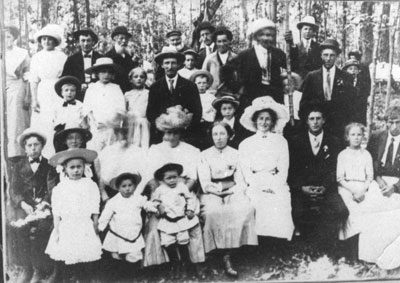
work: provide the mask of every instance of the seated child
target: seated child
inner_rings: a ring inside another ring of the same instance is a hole
[[[18,138],[18,142],[27,154],[12,164],[10,180],[10,199],[11,213],[7,215],[11,222],[11,227],[7,227],[10,232],[10,248],[16,261],[15,264],[21,268],[22,272],[18,275],[17,282],[30,282],[31,277],[33,282],[37,282],[42,279],[46,260],[45,251],[46,245],[49,238],[52,225],[50,215],[50,195],[47,186],[46,177],[51,167],[48,163],[48,160],[42,156],[42,150],[46,142],[46,136],[39,131],[32,128],[27,128]],[[33,270],[33,275],[29,272]]]
[[[170,259],[173,271],[179,272],[179,253],[182,260],[189,261],[189,253],[188,246],[190,239],[189,230],[199,223],[198,219],[194,212],[196,203],[194,198],[186,185],[178,180],[183,171],[183,167],[179,164],[169,163],[156,170],[154,174],[155,179],[159,181],[160,185],[155,191],[152,197],[153,201],[158,204],[158,216],[161,218],[157,227],[160,232],[161,244],[165,249]]]
[[[218,93],[219,98],[215,99],[212,103],[212,105],[216,111],[215,121],[224,122],[229,125],[234,132],[234,134],[228,142],[228,145],[236,149],[237,149],[239,145],[243,140],[251,135],[251,133],[243,127],[240,123],[239,118],[235,116],[236,111],[239,105],[239,101],[237,101],[231,93],[224,92],[222,93]]]
[[[87,117],[91,132],[93,136],[92,140],[88,142],[87,147],[98,152],[107,145],[112,143],[112,128],[118,126],[121,120],[121,115],[124,115],[126,111],[125,98],[118,84],[111,83],[118,70],[118,66],[109,58],[103,57],[98,59],[93,66],[84,71],[88,73],[95,73],[99,80],[95,83],[90,84],[86,92],[83,104],[84,108],[84,112]]]
[[[100,203],[100,198],[99,189],[96,184],[90,178],[84,177],[84,172],[85,164],[93,162],[97,155],[95,151],[79,148],[77,149],[71,149],[57,153],[50,159],[49,163],[53,166],[62,165],[68,178],[61,179],[60,183],[54,187],[51,197],[54,227],[52,232],[45,252],[53,259],[60,262],[65,263],[64,269],[71,269],[69,273],[76,273],[78,267],[88,273],[81,275],[93,276],[96,272],[90,269],[94,266],[89,264],[100,259],[102,252],[101,244],[97,229]],[[78,277],[82,274],[73,274]],[[68,271],[63,274],[68,275]]]
[[[150,211],[155,213],[157,210],[153,203],[147,201],[146,197],[139,194],[134,194],[137,186],[141,180],[140,174],[124,173],[111,180],[111,187],[120,192],[107,202],[103,211],[99,219],[99,230],[103,232],[109,224],[109,230],[103,243],[103,249],[109,252],[114,259],[123,260],[134,263],[143,259],[143,251],[145,244],[142,234],[142,229],[143,223],[141,214],[143,210]]]
[[[184,67],[178,71],[178,74],[184,78],[186,79],[190,79],[191,75],[197,71],[199,70],[196,67],[195,69],[195,64],[198,57],[198,54],[193,49],[189,49],[183,52],[183,53],[185,56]]]
[[[128,115],[132,116],[133,122],[131,132],[134,136],[127,138],[134,144],[139,147],[148,148],[149,146],[150,132],[150,126],[148,121],[146,117],[146,111],[148,102],[148,98],[149,90],[145,86],[147,78],[147,74],[144,69],[138,67],[130,70],[129,76],[133,89],[125,93],[125,100],[127,105]]]

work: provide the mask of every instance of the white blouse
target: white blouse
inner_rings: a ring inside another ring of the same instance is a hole
[[[68,57],[63,52],[56,50],[49,51],[41,50],[32,57],[30,68],[30,79],[29,79],[31,83],[38,83],[41,81],[49,79],[54,79],[60,77],[62,73],[64,65]]]

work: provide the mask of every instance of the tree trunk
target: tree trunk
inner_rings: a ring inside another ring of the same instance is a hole
[[[271,19],[275,24],[277,21],[277,0],[272,0],[271,3],[272,7],[271,5]]]
[[[90,27],[90,0],[85,0],[86,17],[86,25],[89,29]]]
[[[346,27],[347,23],[347,9],[348,7],[347,2],[343,2],[343,17],[342,34],[342,59],[344,63],[346,60],[346,45],[347,31]]]
[[[380,48],[379,60],[381,61],[388,62],[389,60],[389,50],[390,32],[389,28],[390,22],[389,24],[391,6],[390,3],[384,3],[381,18],[382,26],[382,30]]]
[[[73,0],[73,6],[74,22],[74,26],[73,30],[80,30],[79,16],[78,5],[78,1],[80,0]]]
[[[247,6],[247,1],[245,0],[241,0],[241,7],[243,19],[242,26],[242,34],[244,39],[246,39],[247,27],[249,19],[248,15]]]
[[[171,20],[172,28],[175,29],[176,29],[176,13],[175,0],[171,0]]]
[[[50,0],[42,0],[41,3],[41,27],[42,27],[46,26],[49,22],[49,18],[50,4]]]
[[[373,27],[374,26],[371,18],[373,14],[374,2],[363,2],[361,6],[361,14],[362,14],[368,17],[363,23],[360,30],[359,45],[363,54],[362,58],[362,62],[367,65],[371,64],[373,60],[373,48],[374,48],[373,44],[374,40]]]

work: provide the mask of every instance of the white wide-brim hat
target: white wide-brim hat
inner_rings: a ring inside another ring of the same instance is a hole
[[[174,131],[175,130],[184,130],[188,128],[192,120],[193,114],[188,112],[183,109],[181,105],[177,105],[167,109],[167,113],[161,114],[156,120],[156,128],[161,131],[164,132],[170,130]]]
[[[121,178],[130,178],[134,179],[134,182],[136,186],[141,182],[142,178],[139,172],[135,171],[136,172],[124,172],[120,173],[110,181],[110,187],[113,189],[118,191],[118,189],[116,185]]]
[[[20,136],[18,136],[17,141],[23,149],[24,145],[25,139],[31,136],[39,136],[43,139],[44,143],[43,146],[45,145],[47,140],[46,135],[39,130],[34,128],[26,128]]]
[[[38,32],[35,35],[35,39],[39,42],[40,42],[40,38],[44,36],[48,36],[53,38],[57,41],[56,46],[60,45],[62,40],[63,32],[63,30],[61,26],[54,24],[48,24]]]
[[[121,73],[121,69],[118,65],[114,63],[113,59],[106,57],[102,57],[98,58],[93,66],[86,69],[85,68],[85,73],[92,74],[90,73],[95,72],[99,69],[104,68],[110,68],[115,71],[114,72],[119,74]]]
[[[262,110],[270,109],[276,113],[277,119],[275,127],[270,131],[278,133],[282,133],[284,127],[289,120],[289,115],[284,105],[277,103],[272,97],[268,96],[265,96],[254,99],[251,105],[246,108],[240,119],[240,123],[248,130],[253,132],[257,132],[256,123],[252,119],[255,113]]]
[[[92,150],[81,148],[73,148],[75,149],[70,149],[59,152],[52,156],[49,160],[49,164],[55,167],[58,165],[62,165],[66,161],[71,159],[75,159],[79,158],[85,160],[86,163],[90,163],[94,161],[97,157],[97,152]]]
[[[270,20],[266,18],[262,18],[256,20],[251,23],[250,24],[248,30],[248,34],[247,32],[248,37],[251,37],[259,31],[266,28],[271,28],[276,29],[276,27],[275,23]]]
[[[318,25],[316,24],[315,19],[313,16],[306,16],[297,24],[297,28],[300,30],[304,25],[307,25],[313,27],[314,30],[316,30],[318,29]]]

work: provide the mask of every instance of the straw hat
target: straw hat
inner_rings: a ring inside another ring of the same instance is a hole
[[[39,130],[34,128],[28,128],[23,131],[23,132],[17,139],[17,141],[23,149],[24,145],[24,143],[27,138],[33,136],[38,136],[42,138],[44,142],[43,145],[43,146],[45,145],[47,140],[46,135]]]
[[[189,79],[190,81],[195,82],[195,79],[199,76],[206,76],[208,79],[208,84],[211,85],[212,85],[214,80],[212,74],[209,72],[205,70],[198,70],[191,75]]]
[[[78,158],[83,159],[87,162],[85,163],[90,163],[94,161],[97,157],[97,152],[92,150],[80,148],[76,148],[78,149],[70,149],[59,152],[52,156],[49,160],[49,164],[56,168],[57,165],[61,165],[65,163],[65,161]]]
[[[277,116],[277,120],[273,132],[282,132],[282,131],[286,124],[289,120],[289,115],[286,110],[284,105],[277,103],[272,97],[268,96],[265,96],[254,99],[251,105],[246,108],[243,114],[240,119],[240,123],[249,131],[256,132],[257,130],[255,123],[252,119],[255,113],[262,110],[269,109],[275,112]]]
[[[318,25],[316,25],[315,18],[312,16],[305,16],[297,25],[297,27],[299,30],[305,25],[311,26],[314,30],[316,30],[318,29]]]
[[[82,128],[80,124],[74,121],[70,121],[72,122],[68,122],[65,124],[57,125],[56,128],[56,132],[54,136],[54,140],[53,142],[55,147],[64,143],[67,137],[70,133],[75,132],[80,134],[84,140],[85,143],[92,139],[92,135],[90,131],[84,128]]]
[[[154,60],[159,64],[162,64],[164,59],[169,58],[173,58],[177,59],[178,63],[180,63],[184,62],[185,58],[185,56],[181,53],[177,51],[174,47],[165,47],[167,48],[163,48],[163,51],[155,56]]]
[[[36,33],[35,37],[38,42],[40,42],[41,38],[41,37],[46,36],[54,38],[56,41],[56,46],[60,44],[62,40],[62,28],[58,25],[53,24],[49,24],[43,28],[37,33]]]
[[[98,58],[93,66],[86,69],[85,72],[90,74],[97,71],[98,70],[104,68],[109,68],[113,69],[116,73],[119,73],[120,71],[120,67],[116,64],[115,64],[111,58],[105,57],[100,57],[102,58]]]
[[[341,50],[338,42],[334,39],[327,39],[322,43],[320,45],[320,50],[323,51],[325,49],[331,49],[335,50],[339,55],[341,52]]]
[[[122,181],[120,180],[127,179],[133,179],[135,184],[136,185],[137,185],[141,182],[142,178],[139,172],[129,173],[131,172],[125,172],[118,175],[118,176],[110,180],[110,187],[115,190],[119,190],[118,189],[116,185],[118,183]]]
[[[55,90],[57,94],[61,97],[62,97],[61,93],[62,87],[63,85],[68,84],[72,84],[76,86],[76,91],[78,94],[81,90],[81,83],[76,77],[72,76],[62,76],[55,84]]]
[[[262,18],[256,20],[251,23],[250,24],[247,35],[250,37],[257,33],[259,31],[263,29],[268,28],[276,29],[276,25],[270,20],[266,18]]]
[[[79,30],[74,32],[73,35],[76,41],[78,41],[81,34],[82,35],[86,36],[90,35],[93,39],[95,44],[96,43],[98,42],[98,37],[97,35],[92,29],[88,28],[83,28]]]
[[[193,115],[192,113],[188,113],[183,110],[181,105],[177,105],[167,109],[167,113],[165,114],[161,114],[156,120],[156,125],[157,129],[163,132],[170,130],[184,130],[190,125]]]
[[[344,65],[342,69],[344,71],[348,70],[346,69],[349,68],[351,66],[355,66],[359,68],[360,68],[360,64],[358,60],[352,59],[348,60],[347,60]]]
[[[179,176],[180,175],[181,175],[183,171],[183,166],[179,164],[173,163],[167,163],[160,168],[155,171],[154,175],[155,179],[161,181],[163,178],[164,173],[168,171],[177,171]]]
[[[239,105],[239,101],[236,100],[235,97],[234,97],[230,95],[225,95],[219,98],[216,98],[212,103],[213,108],[216,109],[216,110],[220,108],[223,103],[230,103],[236,106],[236,109]]]

